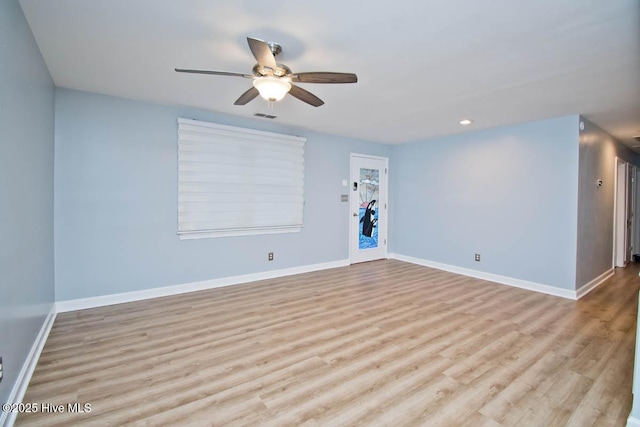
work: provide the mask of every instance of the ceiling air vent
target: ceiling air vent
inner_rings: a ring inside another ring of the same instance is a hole
[[[633,136],[632,138],[639,142],[640,142],[640,135],[636,136]]]
[[[274,115],[272,115],[262,113],[255,113],[254,115],[258,117],[259,117],[270,119],[274,119],[278,117]]]

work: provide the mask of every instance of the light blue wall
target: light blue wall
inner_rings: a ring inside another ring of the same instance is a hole
[[[614,138],[586,119],[581,117],[585,126],[579,137],[579,181],[576,288],[579,288],[612,268],[613,250],[613,223],[615,180],[615,156],[619,157],[625,161],[637,164],[637,155]],[[604,184],[599,188],[595,185],[596,179],[601,179]]]
[[[53,84],[18,2],[14,0],[3,0],[0,5],[0,351],[4,364],[4,378],[0,385],[0,403],[6,402],[22,367],[54,299],[53,210],[54,90]]]
[[[158,105],[57,88],[56,96],[55,207],[56,299],[60,301],[132,291],[305,265],[348,259],[348,203],[340,203],[340,195],[348,192],[341,185],[341,179],[349,179],[349,152],[388,156],[391,150],[389,146],[292,129],[273,123],[175,107]],[[305,156],[305,191],[304,230],[299,233],[180,241],[176,235],[177,165],[177,117],[184,117],[249,128],[300,135],[308,138]],[[275,252],[275,261],[267,261],[267,252]]]
[[[390,250],[400,254],[566,289],[575,289],[576,255],[578,152],[578,116],[570,116],[444,137],[394,147],[390,165],[391,191],[391,221]],[[481,262],[474,262],[474,253],[481,253]]]

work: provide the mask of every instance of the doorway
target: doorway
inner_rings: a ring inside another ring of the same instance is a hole
[[[627,187],[626,196],[627,194],[626,203],[626,220],[625,251],[626,249],[625,258],[625,263],[631,262],[635,249],[634,241],[635,223],[635,179],[636,167],[628,162],[627,166],[626,189]]]
[[[355,154],[351,154],[350,163],[350,194],[350,263],[356,263],[386,258],[387,254],[388,200],[388,158]]]
[[[614,214],[614,236],[613,267],[624,267],[627,263],[631,261],[633,249],[632,238],[634,209],[633,207],[634,201],[633,196],[635,184],[633,176],[635,171],[629,164],[621,159],[616,157],[615,170]]]

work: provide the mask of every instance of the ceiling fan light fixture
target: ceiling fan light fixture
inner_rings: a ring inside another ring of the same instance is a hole
[[[285,65],[276,63],[276,56],[281,52],[281,47],[276,43],[271,43],[251,37],[246,37],[250,49],[257,62],[252,69],[252,74],[246,74],[234,72],[210,70],[184,69],[176,68],[175,72],[228,76],[241,77],[253,80],[253,85],[236,99],[233,105],[245,105],[259,96],[267,100],[269,109],[273,109],[273,102],[281,100],[288,93],[293,97],[313,107],[318,107],[324,104],[322,100],[310,92],[290,82],[331,84],[340,83],[356,83],[358,80],[356,75],[352,73],[328,72],[314,72],[294,73]]]
[[[271,77],[263,77],[261,78],[257,78],[253,80],[253,85],[264,99],[268,101],[279,101],[291,90],[291,84],[287,80]]]

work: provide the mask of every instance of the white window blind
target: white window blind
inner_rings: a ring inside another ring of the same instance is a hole
[[[178,168],[178,233],[182,239],[290,232],[300,231],[303,225],[304,187],[304,138],[180,118],[178,122],[179,133]]]

